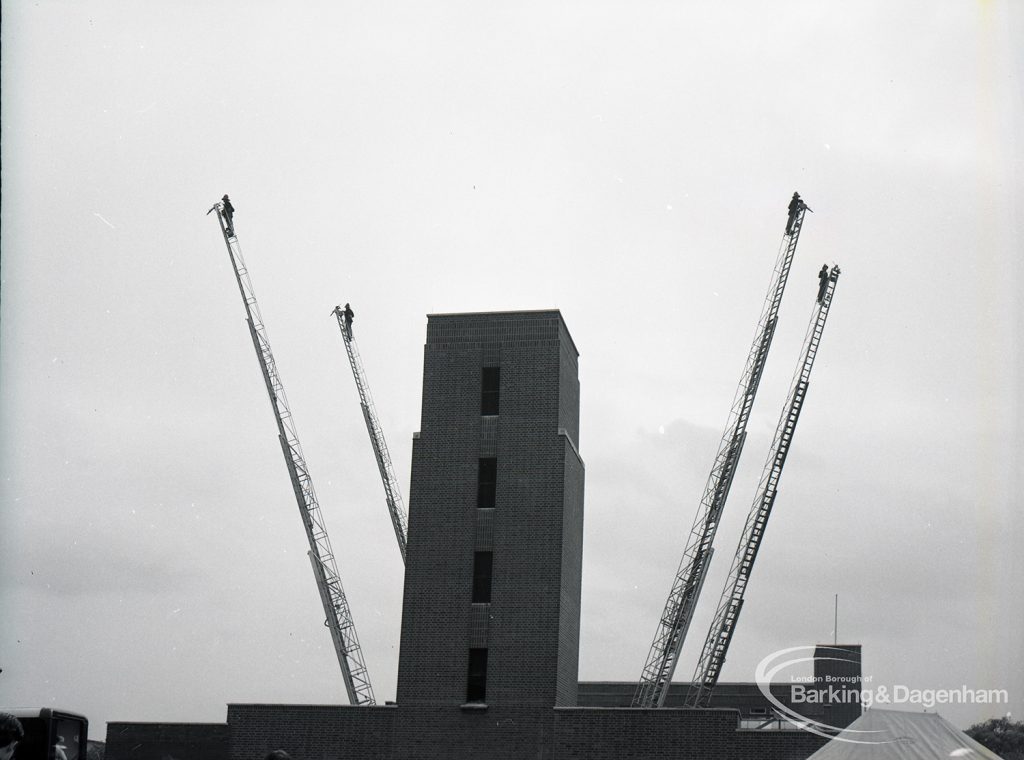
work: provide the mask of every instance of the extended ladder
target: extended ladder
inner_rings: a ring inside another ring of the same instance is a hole
[[[253,343],[261,368],[279,432],[279,439],[310,547],[309,555],[326,617],[325,624],[330,630],[350,703],[354,705],[374,705],[375,701],[351,614],[309,472],[302,452],[293,418],[287,400],[232,221],[225,213],[224,203],[216,203],[212,210],[216,211],[242,298]]]
[[[779,420],[771,449],[761,477],[758,492],[749,512],[717,611],[708,633],[685,703],[689,707],[706,707],[719,676],[742,608],[745,592],[773,505],[777,496],[779,482],[806,395],[811,372],[820,342],[840,270],[834,265],[825,280],[824,270],[820,296],[816,302],[804,342],[798,367],[791,385],[787,403]]]
[[[747,424],[777,323],[778,313],[807,208],[794,194],[794,208],[781,243],[769,289],[726,425],[688,540],[632,702],[633,707],[662,707],[707,573],[713,550],[712,545],[745,441]]]
[[[356,342],[353,335],[351,319],[346,319],[345,312],[339,305],[333,312],[337,319],[359,396],[362,412],[384,488],[386,501],[401,555],[404,563],[406,557],[407,521],[398,481],[382,429],[379,422]]]

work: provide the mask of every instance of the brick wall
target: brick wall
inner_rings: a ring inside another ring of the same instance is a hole
[[[749,731],[737,729],[738,712],[731,710],[560,708],[555,710],[552,760],[804,760],[824,743],[823,739],[802,731]]]
[[[831,689],[838,693],[835,700],[826,700],[820,705],[824,713],[822,721],[834,727],[845,728],[860,716],[862,712],[859,698],[862,685],[862,654],[860,645],[817,645],[814,654],[814,672],[815,682],[812,688],[826,691]]]
[[[105,760],[226,760],[228,753],[228,724],[151,723],[111,722],[107,724]]]
[[[284,749],[296,760],[452,760],[478,758],[493,760],[550,759],[553,712],[527,708],[462,709],[458,707],[368,707],[279,705],[237,705],[229,705],[228,716],[231,731],[229,760],[261,760],[272,749]]]
[[[798,730],[774,731],[739,730],[736,735],[734,757],[738,760],[804,760],[824,745],[827,740],[808,732]]]
[[[559,664],[556,706],[576,706],[578,694],[578,669],[582,576],[583,538],[584,465],[571,439],[565,437],[563,467],[565,488],[563,510],[561,573],[562,590],[559,608],[558,648],[558,660]]]
[[[230,760],[260,760],[272,749],[283,749],[297,760],[518,760],[794,760],[804,760],[824,743],[823,739],[802,731],[758,731],[737,729],[738,713],[734,710],[559,708],[544,710],[528,707],[490,707],[478,710],[447,707],[353,707],[278,705],[230,705],[227,712],[230,726]]]
[[[489,707],[485,710],[465,710],[457,708],[405,708],[399,707],[391,758],[395,760],[549,760],[550,754],[552,717],[551,710],[541,710],[525,707]]]
[[[559,392],[559,427],[565,429],[575,447],[579,448],[579,426],[580,384],[578,378],[578,351],[563,321],[560,326],[560,340],[561,346]]]
[[[393,757],[391,749],[395,712],[394,706],[363,707],[343,706],[275,705],[233,704],[228,706],[228,724],[230,728],[230,750],[227,760],[262,760],[270,750],[283,749],[295,760],[380,760]]]
[[[775,715],[775,707],[762,693],[758,684],[753,682],[719,682],[712,693],[708,707],[738,710],[742,717],[752,720],[765,720]],[[584,707],[630,707],[637,687],[636,682],[580,682],[577,706]],[[774,698],[786,706],[795,708],[803,717],[823,722],[826,714],[821,705],[809,702],[794,704],[792,700],[792,682],[771,683],[771,692]],[[674,682],[669,687],[664,706],[670,708],[683,708],[690,686],[687,682]]]
[[[487,648],[486,704],[546,707],[574,703],[577,672],[582,523],[583,468],[576,453],[579,396],[575,349],[558,311],[483,314],[434,315],[429,318],[424,364],[421,430],[414,442],[409,506],[409,547],[407,556],[397,699],[403,707],[457,706],[465,701],[469,646]],[[490,604],[471,605],[474,550],[494,553]],[[477,474],[480,457],[497,458],[497,484],[494,510],[477,508]],[[481,417],[481,371],[490,366],[500,366],[500,411],[496,417]]]

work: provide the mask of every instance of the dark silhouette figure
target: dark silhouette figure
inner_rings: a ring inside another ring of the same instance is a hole
[[[285,751],[281,749],[277,749],[272,751],[266,755],[265,760],[291,760],[290,755]]]
[[[222,211],[225,221],[226,232],[229,237],[234,237],[233,222],[233,215],[235,210],[227,194],[222,197]]]
[[[21,723],[15,716],[5,712],[0,712],[0,759],[5,760],[11,760],[18,744],[24,737],[24,731]]]
[[[785,226],[785,235],[793,235],[793,225],[797,220],[797,216],[803,209],[807,208],[807,204],[802,201],[799,193],[794,193],[793,198],[790,202],[790,218],[786,219]]]
[[[786,234],[792,234],[793,229],[793,225],[799,212],[806,206],[797,192],[794,192],[793,196],[789,204],[788,209],[789,214],[786,227]]]
[[[817,297],[817,302],[822,305],[829,279],[829,270],[827,264],[824,264],[819,272],[819,289]]]
[[[347,302],[344,307],[337,305],[331,314],[336,315],[343,320],[343,326],[344,334],[351,339],[352,333],[351,329],[354,316],[354,312],[349,304]]]

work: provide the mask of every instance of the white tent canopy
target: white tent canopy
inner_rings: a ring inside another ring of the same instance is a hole
[[[809,760],[934,760],[938,758],[961,758],[969,760],[1001,760],[998,756],[968,736],[936,713],[915,713],[887,710],[869,709],[827,744],[810,756]]]

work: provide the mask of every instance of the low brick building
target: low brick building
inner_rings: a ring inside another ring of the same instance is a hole
[[[104,760],[224,760],[228,753],[228,725],[222,724],[123,722],[109,722],[107,726],[106,745],[104,751]]]
[[[627,685],[606,690],[586,684],[581,707],[578,677],[583,521],[584,466],[579,447],[579,387],[576,348],[559,311],[430,315],[424,361],[421,427],[413,443],[408,540],[396,705],[366,707],[232,704],[227,707],[227,760],[256,760],[281,747],[298,760],[510,758],[538,760],[656,758],[803,760],[824,741],[798,730],[754,730],[741,727],[739,709],[632,709],[601,704],[621,704]],[[112,724],[108,736],[109,760],[131,757],[119,746],[132,724]]]

